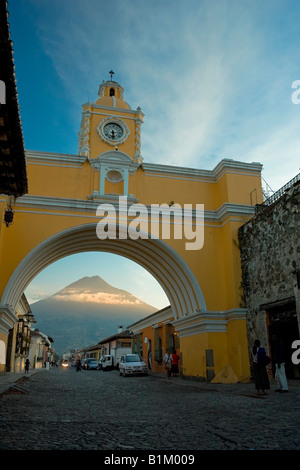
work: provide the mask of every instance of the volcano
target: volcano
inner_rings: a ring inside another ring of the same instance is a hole
[[[80,349],[97,343],[103,339],[116,333],[120,324],[124,327],[137,321],[156,311],[156,308],[145,303],[127,291],[114,287],[98,276],[84,277],[65,287],[53,295],[29,305],[36,319],[35,327],[50,337],[54,340],[53,347],[56,353],[60,355],[66,351]]]

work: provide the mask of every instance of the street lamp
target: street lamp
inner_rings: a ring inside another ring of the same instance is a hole
[[[12,224],[14,216],[14,212],[11,207],[10,207],[6,209],[4,213],[4,221],[3,221],[6,225],[6,227],[8,227]]]

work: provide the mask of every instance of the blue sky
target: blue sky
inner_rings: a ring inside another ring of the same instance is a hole
[[[282,0],[135,0],[10,0],[8,4],[24,138],[26,149],[76,154],[82,103],[96,100],[99,83],[109,78],[108,70],[115,70],[114,78],[125,88],[125,100],[135,109],[140,105],[145,116],[142,132],[142,157],[148,162],[212,169],[223,158],[263,163],[263,177],[275,191],[300,172],[300,106],[292,103],[292,82],[300,79],[300,1]]]

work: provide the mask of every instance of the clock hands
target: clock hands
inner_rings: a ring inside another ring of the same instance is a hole
[[[123,133],[123,129],[117,124],[107,124],[104,128],[104,133],[108,138],[112,140],[116,140],[122,137]]]

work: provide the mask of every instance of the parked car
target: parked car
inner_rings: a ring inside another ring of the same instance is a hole
[[[90,370],[95,370],[99,368],[99,365],[95,358],[88,358],[86,359],[84,359],[82,366],[83,369]]]
[[[61,364],[63,368],[68,368],[69,366],[70,365],[68,360],[63,360]]]
[[[148,369],[147,365],[143,359],[137,354],[126,354],[121,357],[121,359],[119,365],[119,371],[120,375],[125,375],[123,376],[132,375],[137,375],[141,374],[146,375],[148,374]]]
[[[99,363],[99,369],[101,369],[104,371],[108,370],[112,370],[114,367],[114,359],[112,355],[103,355],[100,360]]]

